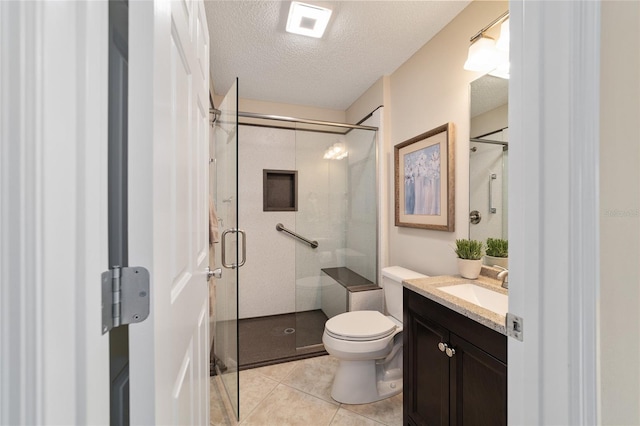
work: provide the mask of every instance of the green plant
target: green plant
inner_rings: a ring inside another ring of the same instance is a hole
[[[461,239],[456,239],[456,245],[455,252],[460,259],[480,260],[482,257],[483,242],[477,240]]]
[[[503,258],[508,257],[508,240],[500,239],[488,238],[486,242],[487,250],[486,248],[486,253],[488,256],[499,257]]]

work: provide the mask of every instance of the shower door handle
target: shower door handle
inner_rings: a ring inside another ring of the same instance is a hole
[[[225,230],[222,234],[221,239],[221,262],[223,267],[233,269],[238,268],[244,265],[246,261],[246,235],[245,231],[235,228]],[[226,239],[227,235],[233,233],[240,234],[242,237],[242,261],[237,263],[226,263]]]
[[[246,261],[246,232],[243,230],[237,229],[237,231],[242,237],[242,261],[237,264],[237,267],[240,267],[244,265]]]

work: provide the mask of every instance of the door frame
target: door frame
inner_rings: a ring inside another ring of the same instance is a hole
[[[509,365],[508,382],[509,424],[596,424],[598,396],[597,297],[599,289],[599,224],[598,203],[600,52],[600,3],[587,0],[544,2],[511,0],[510,4],[511,36],[511,75],[509,92],[510,148],[509,186],[510,282],[509,312],[524,318],[524,341],[508,340]]]
[[[0,424],[107,424],[109,420],[109,370],[108,335],[102,335],[101,304],[101,273],[108,268],[107,212],[108,2],[0,2],[0,196],[0,293]]]

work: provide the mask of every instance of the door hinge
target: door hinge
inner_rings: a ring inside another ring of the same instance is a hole
[[[149,296],[150,278],[148,270],[142,267],[125,267],[115,266],[101,274],[102,288],[102,333],[104,334],[116,327],[123,325],[142,322],[148,317],[150,309],[150,300]]]
[[[508,312],[506,315],[506,329],[507,335],[516,339],[523,342],[523,318]]]

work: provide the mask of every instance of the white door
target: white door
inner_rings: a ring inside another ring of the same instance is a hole
[[[148,320],[129,328],[131,424],[155,424],[208,425],[209,371],[208,336],[209,308],[207,276],[208,256],[208,201],[209,41],[203,1],[177,1],[129,2],[129,265],[145,266],[151,274],[150,290],[151,308]]]

